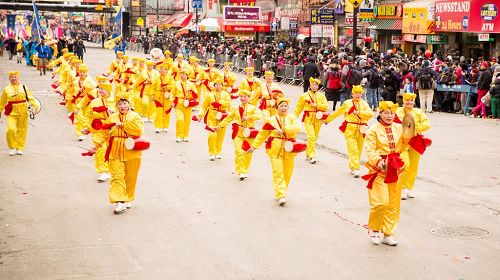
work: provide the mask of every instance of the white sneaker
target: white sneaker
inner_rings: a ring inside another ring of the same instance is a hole
[[[408,194],[407,189],[403,189],[401,193],[401,200],[407,200],[408,196]]]
[[[168,129],[163,129],[163,132],[168,132]]]
[[[214,155],[210,155],[209,159],[211,160],[209,161],[214,161],[216,157]]]
[[[243,174],[243,175],[245,179],[249,177],[248,176],[247,174]]]
[[[317,159],[315,158],[311,158],[310,161],[311,164],[313,164],[317,163]]]
[[[17,155],[23,155],[23,151],[21,150],[17,150]]]
[[[306,161],[309,161],[311,159],[308,157],[306,157]]]
[[[15,149],[11,149],[9,152],[9,156],[13,156],[17,154],[17,150]]]
[[[181,138],[176,138],[176,142],[178,143],[183,141],[182,140]]]
[[[287,202],[285,197],[283,197],[278,200],[279,206],[283,206],[281,207],[285,206],[285,205]]]
[[[84,135],[82,135],[78,137],[78,141],[82,141],[86,139],[86,136]]]
[[[97,179],[97,182],[101,183],[106,181],[106,180],[110,179],[110,175],[106,172],[102,172]]]
[[[394,238],[393,236],[384,236],[383,241],[382,239],[382,243],[390,246],[396,246],[398,243]]]
[[[406,189],[407,193],[407,197],[410,198],[415,198],[414,194],[408,189]]]
[[[215,158],[218,159],[222,159],[222,156],[220,155],[216,155]]]
[[[126,203],[119,202],[117,203],[116,204],[116,205],[114,209],[114,213],[117,214],[124,213],[127,208],[125,204]]]
[[[131,209],[132,207],[132,206],[131,202],[125,202],[124,204],[126,208],[127,209]]]
[[[368,233],[373,244],[375,245],[379,245],[382,241],[382,234],[381,232],[373,231],[370,229]]]
[[[239,177],[240,181],[241,181],[245,180],[246,176],[245,178],[245,174],[240,174]]]
[[[189,142],[189,139],[188,138],[184,138],[183,141],[185,142]]]
[[[351,170],[351,173],[354,178],[359,178],[360,177],[359,170]]]
[[[160,129],[156,129],[155,132],[156,133],[160,133],[162,131]]]

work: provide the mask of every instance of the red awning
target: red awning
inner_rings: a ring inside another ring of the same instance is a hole
[[[181,15],[172,20],[169,19],[169,22],[166,23],[169,24],[173,27],[182,28],[187,26],[190,22],[193,16],[193,14],[181,14]]]
[[[402,30],[403,21],[402,19],[399,19],[395,20],[394,24],[389,28],[392,30]]]
[[[224,31],[235,32],[270,32],[270,26],[265,24],[233,24],[225,23],[224,26]]]

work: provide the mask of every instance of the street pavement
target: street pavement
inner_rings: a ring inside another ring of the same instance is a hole
[[[426,134],[433,139],[433,144],[422,158],[415,190],[416,198],[402,202],[401,220],[396,235],[400,243],[397,247],[371,244],[364,226],[367,222],[369,207],[365,180],[351,178],[347,165],[345,141],[339,130],[340,119],[322,128],[319,139],[318,164],[310,165],[303,154],[297,156],[286,207],[280,208],[274,201],[269,160],[263,148],[255,152],[248,180],[240,182],[233,170],[233,144],[227,131],[222,160],[210,162],[208,158],[207,135],[201,124],[192,122],[190,143],[175,143],[175,122],[173,114],[169,133],[155,134],[151,123],[145,124],[145,136],[151,139],[151,148],[144,152],[133,208],[120,215],[114,215],[107,199],[108,183],[97,183],[92,159],[79,154],[91,145],[90,139],[79,143],[74,134],[65,108],[59,105],[60,97],[50,90],[50,74],[40,77],[37,71],[9,60],[0,56],[0,87],[7,86],[7,71],[20,68],[23,81],[43,103],[43,110],[29,125],[25,155],[9,157],[4,135],[0,139],[0,279],[329,279],[500,279],[500,161],[498,146],[500,122],[493,120],[470,119],[458,114],[436,113],[429,115],[433,128]],[[84,59],[93,77],[105,72],[114,55],[112,51],[100,49],[90,44]],[[302,88],[283,85],[285,92],[292,100],[292,110]],[[0,129],[2,136],[6,125],[2,115]]]

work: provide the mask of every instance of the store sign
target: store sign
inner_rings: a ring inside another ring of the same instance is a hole
[[[403,41],[408,42],[419,43],[426,44],[427,42],[427,40],[426,35],[422,35],[408,34],[404,34],[403,37]]]
[[[271,29],[269,25],[226,25],[228,24],[224,25],[224,31],[241,32],[270,32]]]
[[[359,11],[360,13],[364,12],[369,13],[373,13],[375,6],[375,1],[373,0],[362,0],[360,5],[359,7]]]
[[[374,10],[374,12],[377,18],[401,18],[403,14],[403,6],[398,4],[392,4],[390,5],[377,5]]]
[[[323,25],[322,37],[327,38],[333,38],[334,36],[334,26],[332,25]]]
[[[298,30],[298,34],[302,34],[306,36],[307,37],[309,37],[311,33],[310,27],[300,26]]]
[[[311,37],[315,38],[316,37],[322,37],[322,26],[320,25],[312,25],[311,28]]]
[[[490,37],[489,34],[479,34],[478,37],[478,41],[483,42],[488,42]]]
[[[224,6],[223,13],[223,19],[226,21],[260,21],[261,17],[261,12],[260,7],[256,6],[257,7],[235,6]]]
[[[334,24],[335,18],[334,13],[335,13],[334,9],[311,9],[311,24]]]
[[[288,17],[281,17],[281,21],[280,28],[282,30],[288,30],[290,26],[290,18]]]
[[[427,44],[447,44],[448,42],[448,35],[442,34],[436,34],[432,35],[428,35],[427,38]]]
[[[353,18],[353,14],[351,13],[346,13],[345,16],[345,22],[344,20],[345,25],[347,25],[352,26],[354,21]],[[358,16],[357,21],[359,23],[360,23],[360,19]]]
[[[403,37],[400,35],[392,35],[391,38],[391,44],[395,45],[398,44],[402,44],[403,42]]]
[[[344,0],[334,0],[333,2],[334,10],[335,14],[344,14],[345,6]]]
[[[289,21],[289,29],[292,30],[297,30],[298,26],[298,19],[296,18],[290,18]]]
[[[459,1],[445,0],[438,0],[435,4],[436,9],[435,13],[436,21],[436,31],[453,32],[493,33],[500,33],[500,27],[499,4],[494,4],[498,1],[486,0],[481,0],[467,1],[463,0]]]
[[[402,29],[403,33],[420,34],[430,34],[434,33],[436,27],[434,22],[432,19],[432,14],[430,11],[429,13],[430,7],[403,7],[403,25]],[[431,4],[434,5],[434,3]]]
[[[360,21],[365,22],[370,22],[374,20],[375,18],[375,14],[372,12],[360,12],[358,15]]]

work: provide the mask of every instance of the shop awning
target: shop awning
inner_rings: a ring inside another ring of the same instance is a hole
[[[375,19],[370,25],[368,28],[370,29],[383,30],[401,30],[403,22],[402,19]]]
[[[162,21],[162,24],[164,24],[169,27],[180,28],[186,27],[190,22],[194,14],[190,14],[180,13],[179,14],[175,14],[171,16],[165,20]]]

